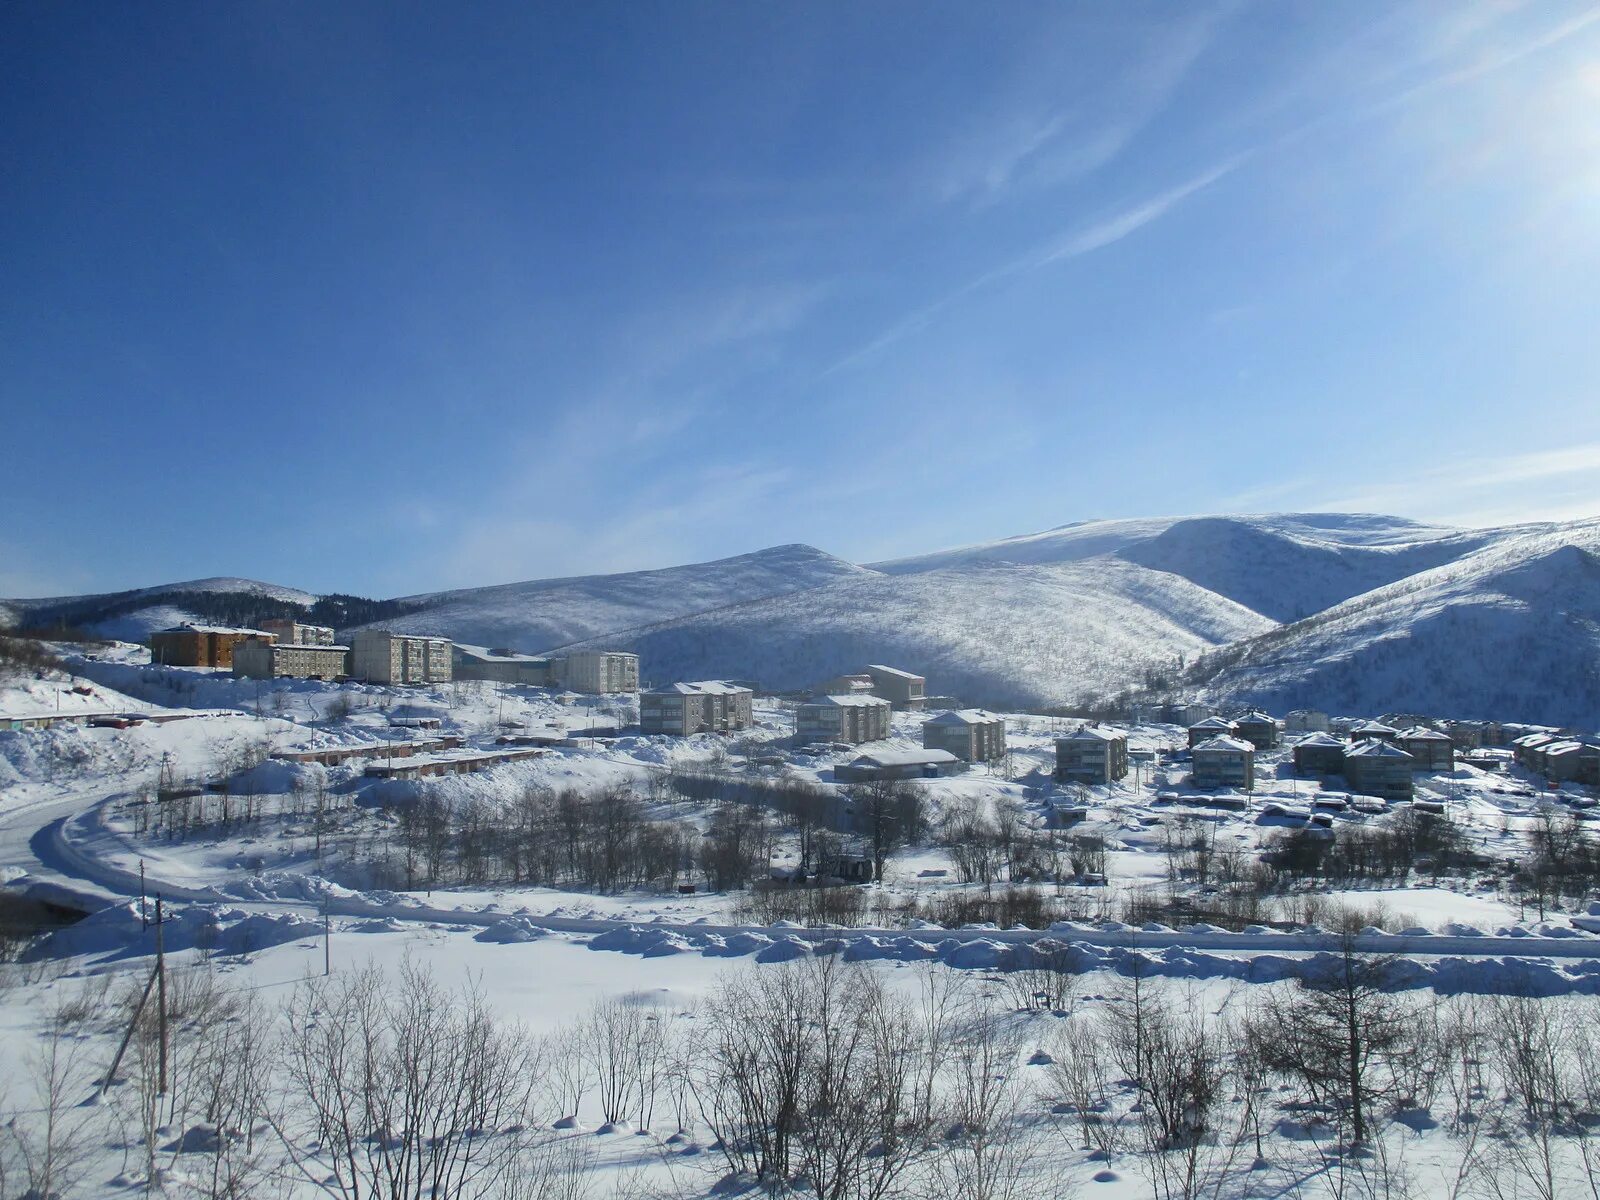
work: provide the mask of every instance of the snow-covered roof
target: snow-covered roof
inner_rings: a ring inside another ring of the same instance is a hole
[[[1223,729],[1230,730],[1234,728],[1234,722],[1219,716],[1213,716],[1204,719],[1189,727],[1193,729]]]
[[[1556,741],[1543,748],[1546,758],[1563,756],[1581,751],[1585,748],[1583,744],[1577,741]]]
[[[947,764],[959,761],[955,755],[949,751],[937,749],[891,749],[864,754],[853,761],[849,766],[876,766],[880,767]]]
[[[1125,740],[1124,735],[1112,730],[1091,726],[1085,726],[1074,732],[1057,738],[1056,742],[1081,741],[1109,742],[1121,739]]]
[[[1252,743],[1224,735],[1220,735],[1194,746],[1192,753],[1229,751],[1234,752],[1253,752],[1255,748]]]
[[[1405,740],[1451,741],[1448,735],[1439,732],[1422,726],[1415,726],[1401,732],[1399,736]]]
[[[1514,739],[1512,745],[1525,748],[1538,746],[1556,740],[1555,736],[1545,733],[1532,733]]]
[[[1315,732],[1301,739],[1296,743],[1296,747],[1303,746],[1314,746],[1341,747],[1345,744],[1339,739],[1325,732]]]
[[[250,635],[261,637],[273,636],[266,631],[252,628],[219,626],[191,623],[184,624],[153,632],[160,633],[194,633]]]
[[[474,660],[485,663],[498,663],[511,662],[535,664],[548,664],[550,660],[544,657],[529,655],[505,649],[498,649],[455,643],[453,648],[460,657]]]
[[[1351,731],[1358,736],[1378,734],[1398,734],[1398,730],[1391,726],[1375,721],[1358,723]]]
[[[1251,710],[1235,718],[1235,723],[1247,723],[1276,724],[1276,720],[1268,714],[1258,710]]]
[[[1346,757],[1373,758],[1396,758],[1411,759],[1412,756],[1400,748],[1380,739],[1365,740],[1346,750]]]
[[[729,695],[750,693],[751,689],[723,681],[706,681],[678,682],[654,688],[646,692],[647,695],[671,694],[694,695]]]
[[[995,722],[1003,722],[1004,718],[994,713],[979,709],[949,710],[927,720],[924,724],[955,725],[974,725],[991,724]]]
[[[923,677],[914,673],[880,664],[872,664],[867,667],[868,672],[880,672],[908,680],[923,680]]]
[[[890,707],[890,701],[875,696],[867,695],[817,696],[800,704],[801,708],[820,706],[875,707]]]

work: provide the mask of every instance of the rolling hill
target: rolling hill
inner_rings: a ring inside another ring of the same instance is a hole
[[[796,689],[867,662],[885,661],[927,675],[930,689],[974,704],[1048,706],[1123,688],[1216,646],[1271,628],[1273,622],[1185,580],[1106,556],[1080,562],[1043,565],[981,565],[901,575],[864,574],[803,592],[755,601],[597,639],[591,645],[637,651],[649,679],[754,678],[775,689]]]
[[[871,571],[806,545],[786,545],[714,561],[649,571],[543,580],[406,597],[400,600],[412,610],[402,617],[381,622],[386,628],[448,636],[465,643],[536,651],[557,647],[610,632],[776,595],[810,589],[842,579],[876,575]]]
[[[1352,713],[1411,711],[1600,728],[1600,521],[1584,521],[1501,537],[1479,551],[1352,598],[1307,619],[1282,626],[1204,656],[1188,672],[1188,682],[1216,699],[1260,704],[1279,711],[1305,705]]]
[[[1372,514],[1291,514],[1087,521],[1032,534],[862,566],[800,544],[660,570],[541,580],[380,600],[324,595],[243,579],[210,579],[94,596],[0,602],[0,623],[50,627],[63,623],[130,640],[182,619],[241,622],[292,612],[348,631],[373,625],[534,652],[580,645],[636,649],[649,679],[748,677],[785,691],[868,661],[888,661],[926,674],[930,690],[993,706],[1049,706],[1127,692],[1153,696],[1203,693],[1223,701],[1361,713],[1406,710],[1595,726],[1600,719],[1600,520],[1465,531]]]

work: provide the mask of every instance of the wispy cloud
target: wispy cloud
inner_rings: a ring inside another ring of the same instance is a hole
[[[918,170],[939,202],[967,202],[979,207],[999,202],[1015,189],[1034,190],[1056,186],[1087,176],[1116,159],[1168,106],[1217,37],[1218,27],[1238,6],[1196,6],[1155,26],[1129,30],[1138,47],[1109,80],[1064,65],[1064,46],[1078,34],[1068,26],[1042,32],[997,99]]]
[[[864,362],[889,346],[929,326],[939,316],[965,298],[1008,279],[1067,260],[1084,256],[1123,240],[1171,211],[1185,200],[1231,174],[1249,158],[1249,151],[1236,155],[1166,191],[1074,227],[1001,266],[977,276],[895,322],[875,338],[826,368],[819,377],[825,378]]]
[[[1404,479],[1365,485],[1344,493],[1324,493],[1311,507],[1335,511],[1380,511],[1471,526],[1569,519],[1600,515],[1600,441],[1549,450],[1499,456],[1463,457],[1419,472]]]

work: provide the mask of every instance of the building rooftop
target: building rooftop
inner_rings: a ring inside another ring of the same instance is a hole
[[[163,633],[195,633],[252,635],[260,637],[274,636],[266,631],[252,628],[218,626],[194,623],[184,623],[179,625],[154,632]]]
[[[1315,732],[1297,741],[1296,746],[1312,746],[1343,747],[1344,743],[1338,738],[1323,732]]]
[[[1113,730],[1092,726],[1085,726],[1070,734],[1060,736],[1056,739],[1057,743],[1075,741],[1109,742],[1124,739],[1124,735]]]
[[[524,654],[507,649],[497,649],[454,643],[454,649],[462,657],[485,663],[506,662],[516,662],[534,664],[548,664],[550,660],[545,657]]]
[[[890,701],[875,696],[867,695],[840,695],[838,696],[822,696],[814,697],[802,703],[799,707],[824,706],[871,707],[890,707]]]
[[[850,767],[859,765],[884,767],[922,765],[937,765],[954,763],[960,761],[951,751],[935,749],[891,749],[864,754],[851,762]]]
[[[1411,760],[1412,756],[1405,751],[1387,742],[1375,738],[1361,742],[1346,751],[1346,757],[1369,758],[1390,758]]]
[[[870,672],[880,672],[908,680],[924,680],[924,677],[914,673],[880,664],[872,664],[866,669]]]
[[[1449,736],[1432,729],[1421,726],[1415,726],[1401,732],[1399,736],[1405,740],[1423,740],[1448,742],[1452,740]]]
[[[1254,752],[1255,748],[1253,744],[1245,741],[1224,735],[1220,735],[1194,746],[1192,753],[1213,752]]]
[[[995,713],[979,709],[964,709],[944,712],[927,720],[924,724],[955,725],[976,725],[1003,722],[1004,718]]]
[[[1193,729],[1223,729],[1230,730],[1234,728],[1234,722],[1219,716],[1213,716],[1204,719],[1189,727]]]
[[[674,694],[691,695],[726,695],[749,693],[752,689],[722,681],[694,681],[692,682],[678,682],[651,689],[644,694],[649,695]]]
[[[1391,726],[1376,721],[1360,722],[1351,731],[1357,736],[1369,736],[1377,734],[1398,734],[1398,730]]]

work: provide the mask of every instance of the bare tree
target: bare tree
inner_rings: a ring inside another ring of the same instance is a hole
[[[536,1107],[544,1072],[533,1041],[521,1030],[496,1023],[480,990],[470,984],[451,994],[423,969],[407,962],[392,983],[377,967],[301,985],[287,1007],[281,1049],[284,1070],[270,1119],[301,1174],[330,1194],[349,1200],[370,1197],[399,1200],[493,1196],[541,1145],[535,1132],[545,1117]]]

